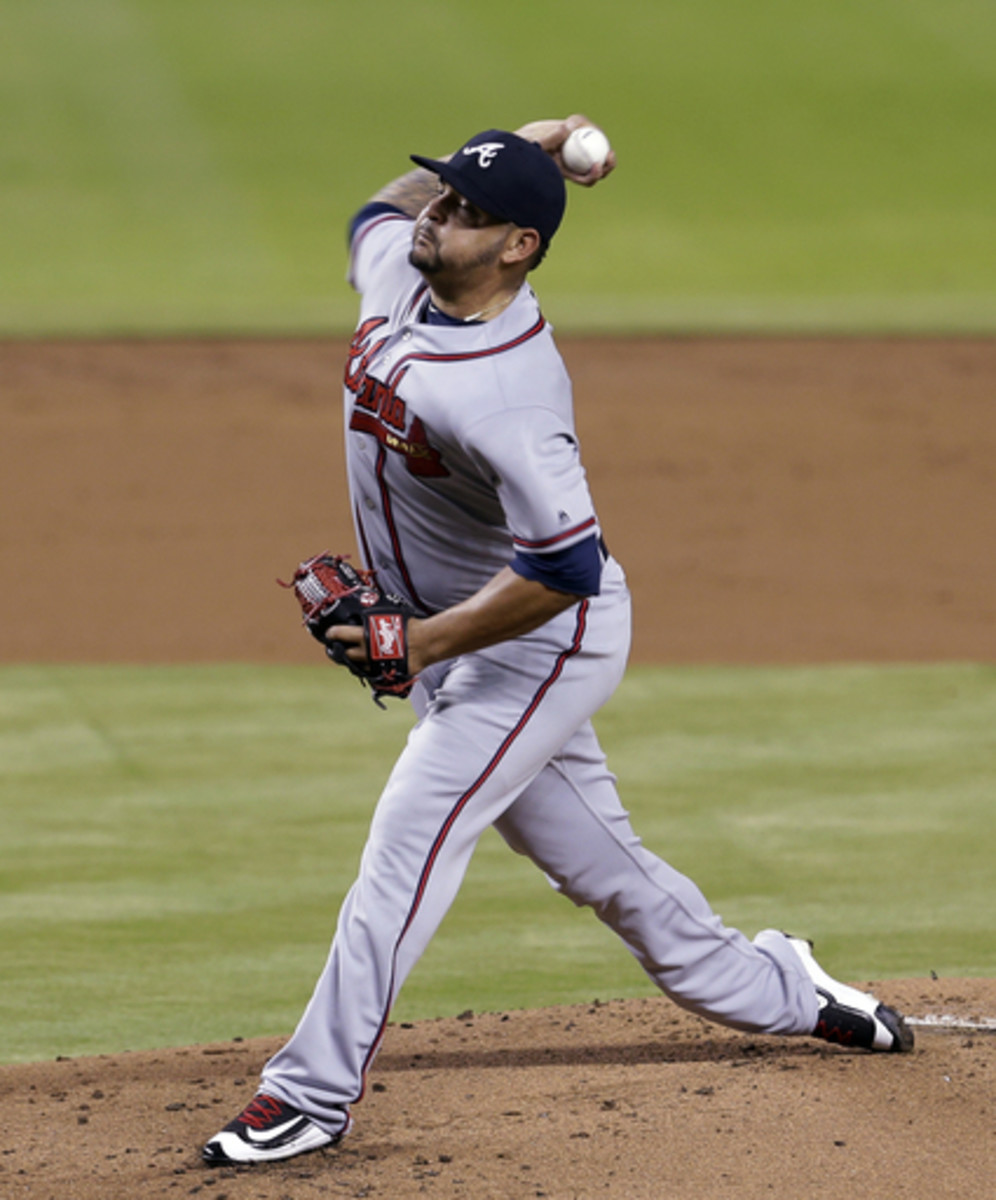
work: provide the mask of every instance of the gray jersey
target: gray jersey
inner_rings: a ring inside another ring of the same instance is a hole
[[[570,379],[531,288],[524,285],[509,307],[492,322],[453,326],[430,325],[419,319],[429,296],[424,281],[408,261],[412,221],[398,213],[379,213],[360,226],[354,238],[351,281],[362,296],[361,319],[351,345],[344,390],[348,474],[358,540],[367,565],[376,570],[383,585],[408,595],[424,612],[446,608],[476,593],[515,553],[542,554],[565,549],[599,532],[575,434]]]

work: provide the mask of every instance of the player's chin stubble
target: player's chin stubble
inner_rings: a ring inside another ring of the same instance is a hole
[[[409,264],[425,274],[432,274],[437,273],[443,268],[437,249],[431,252],[413,246],[408,257]]]
[[[438,245],[428,237],[420,237],[417,229],[408,257],[409,264],[425,275],[437,274],[444,270],[444,266]],[[491,265],[499,257],[504,241],[504,232],[500,237],[496,237],[493,244],[485,246],[460,265],[460,269],[468,271]]]
[[[416,225],[408,258],[409,264],[424,273],[431,274],[437,273],[443,268],[438,245],[427,230],[427,224],[421,222]]]

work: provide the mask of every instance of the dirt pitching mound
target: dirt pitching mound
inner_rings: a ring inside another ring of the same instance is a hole
[[[870,1055],[812,1041],[741,1035],[710,1025],[657,998],[504,1013],[475,1014],[389,1027],[353,1132],[338,1148],[259,1168],[209,1169],[200,1164],[198,1147],[246,1103],[275,1039],[0,1068],[5,1120],[0,1146],[0,1195],[6,1200],[146,1200],[198,1195],[207,1200],[307,1200],[312,1197],[458,1197],[469,1200],[549,1197],[553,1200],[708,1200],[723,1197],[805,1200],[964,1199],[985,1194],[993,1173],[996,984],[983,979],[864,983],[917,1019],[917,1047],[911,1055]]]

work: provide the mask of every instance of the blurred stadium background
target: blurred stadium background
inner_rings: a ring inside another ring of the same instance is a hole
[[[608,9],[589,0],[509,0],[498,9],[479,0],[385,0],[370,11],[344,0],[7,0],[0,15],[0,80],[5,118],[0,126],[0,334],[326,331],[350,326],[353,302],[343,282],[343,230],[354,208],[383,182],[408,168],[408,152],[442,153],[478,129],[582,111],[608,129],[622,164],[610,188],[574,195],[558,253],[544,267],[543,300],[559,328],[989,332],[996,326],[996,155],[996,8],[985,0],[758,0],[622,0]]]

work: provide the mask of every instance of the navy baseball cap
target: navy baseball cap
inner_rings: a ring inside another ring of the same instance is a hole
[[[411,154],[412,161],[436,174],[472,203],[485,212],[523,228],[535,228],[545,245],[551,240],[562,219],[566,205],[566,190],[560,170],[552,157],[536,142],[528,141],[511,132],[491,129],[470,139],[447,162]]]

